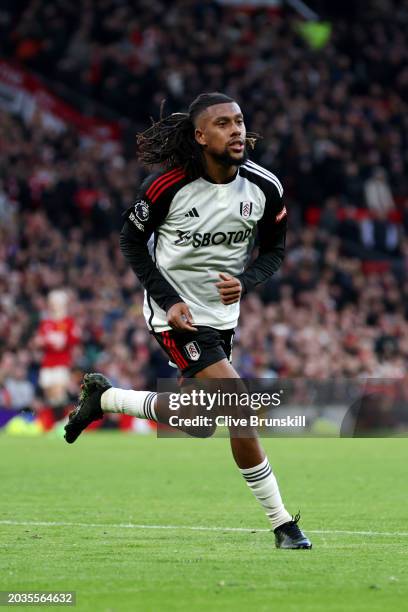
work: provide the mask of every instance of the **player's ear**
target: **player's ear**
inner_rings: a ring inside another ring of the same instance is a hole
[[[208,143],[206,143],[206,139],[204,133],[198,128],[196,128],[195,131],[195,138],[196,142],[202,146],[204,146]]]

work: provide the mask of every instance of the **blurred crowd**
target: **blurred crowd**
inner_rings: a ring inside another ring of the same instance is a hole
[[[186,108],[186,103],[203,90],[223,90],[241,101],[249,129],[264,135],[252,157],[275,172],[284,184],[290,216],[287,256],[279,274],[244,299],[232,360],[243,376],[307,376],[317,378],[336,376],[403,377],[408,365],[408,137],[408,47],[405,42],[408,19],[407,3],[384,0],[366,13],[366,22],[334,23],[332,38],[323,51],[312,51],[297,32],[293,19],[273,16],[266,11],[237,12],[213,2],[145,0],[135,3],[106,0],[84,0],[80,2],[31,0],[17,3],[4,12],[0,25],[10,33],[1,43],[7,53],[52,80],[61,80],[85,96],[96,99],[141,127],[148,125],[150,115],[158,116],[161,99],[166,98],[168,112]],[[83,370],[101,370],[119,387],[154,388],[157,377],[174,375],[161,350],[148,333],[142,313],[142,289],[120,253],[118,239],[123,212],[133,200],[136,188],[145,174],[128,143],[113,154],[97,143],[84,143],[72,129],[60,134],[44,126],[38,113],[28,122],[0,111],[0,405],[16,407],[64,404],[47,374],[49,354],[64,352],[62,379],[66,395],[74,400]]]
[[[408,120],[408,46],[405,41],[408,24],[408,0],[369,0],[360,15],[352,23],[336,19],[329,43],[321,51],[312,50],[297,30],[298,19],[292,14],[280,16],[264,10],[248,12],[236,10],[212,0],[179,0],[170,3],[163,0],[83,0],[73,3],[68,0],[15,2],[9,10],[9,35],[2,43],[7,53],[51,80],[62,81],[79,93],[99,101],[140,126],[146,126],[152,117],[159,117],[161,101],[165,98],[167,112],[184,110],[190,101],[201,91],[224,91],[241,102],[250,129],[262,135],[257,154],[261,164],[272,167],[285,184],[286,191],[302,205],[324,207],[329,197],[335,207],[371,206],[381,215],[387,214],[408,192],[407,156]],[[371,188],[364,182],[375,179]]]

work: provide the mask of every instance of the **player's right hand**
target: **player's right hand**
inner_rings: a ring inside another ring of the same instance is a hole
[[[180,302],[173,305],[167,312],[167,322],[173,329],[183,331],[197,331],[197,328],[192,325],[194,325],[191,313],[186,303],[184,302]]]

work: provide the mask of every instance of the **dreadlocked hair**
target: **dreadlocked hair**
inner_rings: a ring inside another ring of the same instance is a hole
[[[195,99],[190,106],[188,113],[174,113],[163,118],[164,101],[161,103],[160,118],[156,123],[153,119],[151,127],[137,135],[137,151],[139,160],[147,166],[158,165],[163,165],[168,169],[181,166],[189,177],[196,178],[205,174],[205,163],[202,148],[195,139],[195,127],[194,122],[198,115],[211,105],[234,102],[231,98],[219,92],[202,94]],[[259,134],[248,132],[246,138],[247,145],[253,150]]]
[[[201,149],[194,137],[194,127],[188,113],[174,113],[156,122],[152,122],[152,126],[145,131],[137,135],[138,155],[139,159],[148,166],[159,164],[164,165],[168,168],[183,167],[188,175],[196,176],[200,174],[203,162]]]

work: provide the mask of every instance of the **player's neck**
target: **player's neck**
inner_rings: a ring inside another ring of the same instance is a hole
[[[238,166],[233,165],[227,167],[220,164],[211,159],[207,158],[206,161],[206,174],[208,178],[215,183],[226,183],[235,177],[237,170]]]

